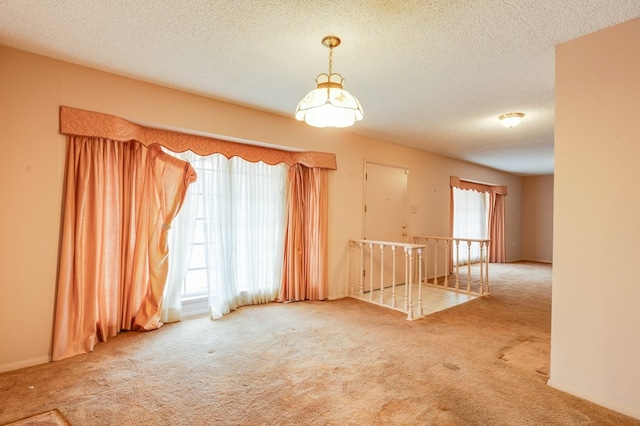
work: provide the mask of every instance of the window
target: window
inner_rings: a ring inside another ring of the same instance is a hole
[[[228,159],[219,153],[204,157],[188,152],[174,155],[189,161],[198,174],[197,181],[191,185],[181,211],[176,218],[173,235],[180,234],[170,242],[172,253],[179,250],[183,251],[184,272],[181,276],[170,274],[170,280],[180,279],[181,294],[182,300],[207,298],[210,315],[215,318],[246,304],[266,303],[275,300],[281,283],[286,204],[286,188],[287,166],[283,164],[272,166],[261,162],[252,163],[237,157]]]
[[[453,238],[480,239],[488,239],[488,219],[489,193],[485,192],[479,192],[472,190],[465,190],[453,187]],[[467,246],[461,242],[458,250],[453,246],[454,259],[459,265],[468,263],[469,262],[474,263],[480,261],[480,245],[476,243],[472,244],[470,256]]]

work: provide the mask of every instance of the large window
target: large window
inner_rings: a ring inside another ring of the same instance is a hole
[[[480,239],[488,239],[489,192],[479,192],[472,190],[465,190],[453,187],[453,238]],[[460,243],[459,251],[454,249],[454,259],[459,264],[473,263],[480,261],[480,245],[476,243],[472,244],[470,255],[466,244]]]
[[[183,300],[202,298],[207,298],[210,315],[215,318],[243,305],[269,302],[275,300],[281,283],[285,220],[287,166],[282,164],[272,166],[260,162],[254,163],[235,157],[228,159],[220,154],[203,157],[188,152],[175,155],[190,162],[198,174],[197,181],[190,186],[184,205],[174,224],[175,236],[171,243],[171,252],[182,251],[184,273],[180,275],[171,273],[170,279],[180,279],[180,294]]]

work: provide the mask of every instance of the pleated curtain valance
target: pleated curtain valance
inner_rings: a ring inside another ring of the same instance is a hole
[[[228,158],[237,156],[251,162],[261,161],[267,164],[273,165],[283,163],[288,165],[301,164],[307,167],[323,168],[333,170],[337,169],[335,154],[318,152],[295,152],[234,142],[215,138],[144,126],[116,116],[63,106],[60,109],[60,133],[70,135],[106,138],[119,141],[126,141],[135,140],[146,146],[158,144],[174,152],[182,152],[189,150],[203,156],[219,153]]]
[[[464,180],[459,177],[455,176],[450,176],[450,186],[453,188],[457,188],[465,190],[473,190],[479,192],[485,192],[494,193],[502,195],[507,195],[507,186],[495,185],[486,184],[482,183]]]

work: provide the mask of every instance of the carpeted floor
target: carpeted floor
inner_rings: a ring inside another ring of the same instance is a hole
[[[202,317],[164,326],[156,331],[144,333],[126,332],[97,346],[95,352],[50,364],[0,374],[0,424],[57,408],[72,425],[498,425],[640,425],[639,421],[548,387],[551,289],[551,266],[539,264],[521,263],[491,266],[491,295],[409,322],[403,314],[353,299],[245,307],[214,322]]]
[[[18,420],[7,425],[8,426],[69,426],[69,424],[66,420],[60,413],[57,409],[53,409],[42,413],[33,415],[23,419]]]

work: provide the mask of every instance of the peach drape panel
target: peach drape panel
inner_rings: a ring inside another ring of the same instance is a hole
[[[122,142],[96,137],[68,136],[67,170],[63,225],[52,354],[52,359],[57,360],[92,351],[95,344],[115,335],[122,330],[150,330],[162,326],[159,317],[168,264],[167,233],[173,218],[179,210],[188,186],[195,178],[195,173],[189,164],[163,153],[158,146],[147,147],[135,141]]]
[[[472,181],[464,180],[455,176],[450,176],[450,231],[452,236],[453,230],[453,187],[481,192],[489,192],[490,198],[488,232],[488,236],[491,241],[489,248],[489,262],[494,263],[501,263],[506,262],[505,221],[505,197],[508,191],[506,186],[492,185]]]
[[[279,300],[283,302],[307,300],[323,300],[327,298],[328,291],[327,270],[327,256],[328,244],[327,240],[328,222],[328,169],[310,168],[297,164],[289,169],[289,181],[287,223],[285,238],[283,280]]]
[[[506,261],[505,223],[504,225],[505,209],[505,193],[490,192],[489,221],[489,237],[491,241],[489,253],[489,262],[494,263],[502,263]]]

